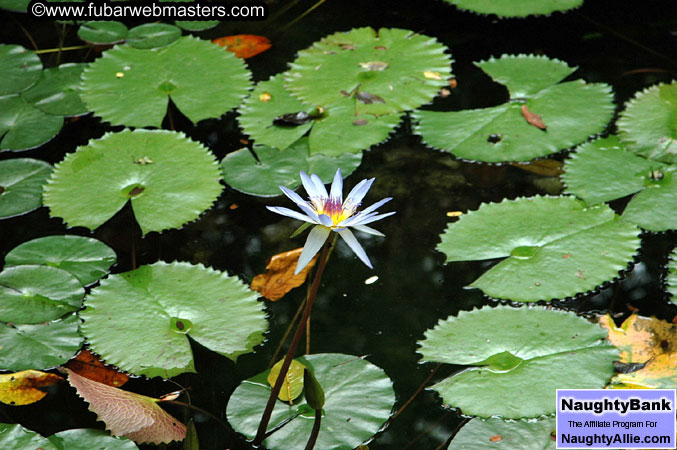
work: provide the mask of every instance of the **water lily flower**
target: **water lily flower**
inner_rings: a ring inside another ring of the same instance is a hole
[[[316,174],[307,175],[304,171],[300,172],[302,183],[309,197],[308,201],[303,200],[300,196],[293,191],[283,186],[279,186],[283,193],[297,205],[303,213],[282,207],[276,207],[266,206],[270,211],[315,225],[308,236],[295,270],[295,274],[299,273],[312,259],[322,247],[331,231],[338,233],[363,263],[369,267],[373,267],[366,253],[349,228],[373,235],[384,236],[383,234],[366,225],[394,214],[395,212],[380,214],[375,210],[393,198],[385,198],[362,210],[358,211],[362,200],[369,190],[375,178],[363,180],[355,186],[344,200],[342,195],[343,181],[340,169],[337,169],[329,194],[320,178]]]

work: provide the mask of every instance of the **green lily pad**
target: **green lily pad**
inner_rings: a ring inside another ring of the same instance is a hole
[[[283,150],[296,141],[310,130],[310,153],[337,156],[347,152],[359,152],[385,140],[400,121],[400,114],[390,114],[379,116],[368,114],[356,114],[358,107],[357,100],[353,98],[342,98],[325,108],[321,117],[298,126],[274,125],[274,119],[281,115],[303,111],[312,114],[316,108],[304,104],[287,92],[283,85],[282,76],[276,76],[258,84],[251,96],[246,99],[239,111],[240,115],[238,119],[244,131],[258,144],[268,145]]]
[[[588,207],[581,201],[570,197],[536,197],[480,205],[478,211],[470,211],[446,229],[437,248],[446,254],[446,262],[505,258],[471,284],[489,296],[526,302],[569,297],[592,289],[617,277],[620,271],[625,269],[640,246],[639,228],[619,219],[607,205]]]
[[[450,57],[445,53],[448,49],[433,38],[407,30],[382,28],[377,31],[368,26],[330,35],[315,43],[309,48],[299,52],[299,56],[291,65],[291,69],[285,73],[286,89],[304,102],[325,107],[350,95],[365,93],[380,97],[382,102],[355,102],[355,112],[359,114],[373,114],[378,115],[396,113],[416,108],[432,100],[451,75]]]
[[[74,313],[59,320],[44,324],[27,325],[9,324],[0,324],[0,369],[15,371],[33,369],[45,369],[54,367],[65,363],[80,349],[83,339],[78,331],[79,319]]]
[[[648,179],[645,189],[634,197],[624,210],[622,218],[647,230],[654,231],[664,231],[677,229],[677,216],[675,212],[677,208],[677,167],[671,166],[658,171],[654,170],[653,174],[660,174],[660,179]]]
[[[320,449],[351,450],[369,439],[380,430],[390,415],[395,399],[391,381],[381,369],[361,358],[342,354],[314,354],[296,359],[308,367],[324,390],[325,400],[320,430],[315,448]],[[269,430],[285,421],[290,421],[262,442],[267,449],[300,449],[305,447],[314,422],[314,411],[303,397],[296,400],[293,405],[277,400],[268,426]],[[269,371],[265,371],[241,383],[231,396],[227,408],[228,421],[234,429],[249,438],[253,438],[271,389],[266,380]]]
[[[39,238],[23,243],[11,250],[5,257],[5,267],[25,265],[45,265],[67,271],[78,279],[83,286],[91,284],[107,274],[110,268],[116,261],[116,254],[111,248],[96,239],[71,235],[59,235]]]
[[[677,303],[677,248],[673,250],[670,256],[670,260],[667,266],[668,270],[666,281],[666,286],[669,294],[671,295],[673,303]]]
[[[63,118],[46,114],[28,102],[20,95],[8,95],[0,98],[0,150],[26,150],[38,147],[49,141],[59,133],[63,124]]]
[[[10,45],[0,44],[0,96],[19,93],[34,84],[40,77],[42,69],[42,64],[38,56],[34,53],[18,45]]]
[[[195,32],[202,31],[213,28],[221,22],[217,20],[212,20],[210,21],[175,21],[175,24],[179,27],[185,30]]]
[[[562,180],[567,186],[566,193],[575,195],[591,205],[624,197],[640,191],[646,186],[648,178],[656,171],[661,171],[665,165],[659,162],[648,160],[628,151],[615,135],[600,139],[581,145],[565,162]]]
[[[648,158],[670,163],[677,163],[677,81],[667,85],[661,84],[648,88],[636,94],[634,98],[627,103],[617,122],[619,136],[629,149]]]
[[[478,366],[459,372],[431,387],[442,396],[444,404],[460,408],[464,414],[485,417],[496,416],[513,419],[535,417],[555,413],[556,389],[602,389],[614,372],[613,362],[618,356],[618,350],[605,342],[606,331],[583,318],[567,312],[542,308],[513,308],[508,305],[463,312],[442,321],[425,333],[425,339],[419,343],[423,361],[434,361],[446,363]],[[509,354],[520,363],[507,368],[493,366],[492,361],[504,358],[504,354]]]
[[[132,47],[139,49],[148,49],[167,46],[181,37],[181,29],[173,25],[161,23],[146,23],[133,28],[127,33],[126,42]]]
[[[0,161],[0,218],[7,218],[26,213],[39,208],[42,204],[42,187],[52,170],[52,166],[45,162],[28,158],[18,158]]]
[[[511,99],[502,105],[486,108],[444,112],[419,110],[412,115],[418,122],[415,130],[429,146],[451,152],[459,158],[490,162],[513,161],[526,161],[551,154],[580,143],[603,130],[612,117],[614,109],[610,87],[606,84],[588,83],[578,80],[556,83],[575,71],[560,60],[530,55],[504,55],[498,59],[493,58],[476,64],[497,82],[507,86]],[[527,108],[528,112],[539,115],[547,129],[541,129],[527,122],[522,108]]]
[[[461,9],[483,14],[494,14],[500,17],[526,17],[532,15],[548,15],[554,12],[560,12],[569,10],[581,6],[584,0],[503,0],[499,2],[490,0],[443,0],[454,5]]]
[[[80,314],[84,322],[81,328],[92,350],[102,356],[104,360],[126,371],[150,377],[160,376],[167,378],[186,372],[195,372],[188,336],[204,346],[233,360],[243,353],[251,352],[254,346],[262,342],[267,325],[262,303],[257,301],[257,296],[236,278],[200,265],[158,262],[129,272],[109,276],[87,296],[84,309]]]
[[[42,111],[48,114],[62,116],[77,116],[87,113],[88,111],[81,99],[79,93],[80,77],[86,64],[64,64],[58,67],[43,70],[42,76],[38,82],[30,88],[22,93],[24,99]]]
[[[83,287],[76,278],[66,271],[51,267],[34,265],[28,265],[5,268],[0,274],[0,321],[10,322],[22,324],[39,323],[55,319],[80,308],[85,293]]]
[[[91,450],[95,448],[103,450],[138,450],[138,446],[129,438],[112,436],[107,431],[95,429],[71,429],[56,433],[47,438],[59,450]]]
[[[264,196],[277,196],[282,194],[279,188],[280,184],[293,190],[301,184],[300,171],[317,174],[323,182],[330,183],[333,179],[336,169],[340,168],[344,177],[349,175],[361,164],[362,154],[346,153],[336,158],[322,155],[309,155],[308,138],[303,138],[282,152],[276,148],[265,146],[255,146],[256,159],[249,149],[245,148],[228,154],[222,161],[222,168],[224,180],[235,189],[250,195]]]
[[[77,32],[78,37],[83,40],[92,44],[107,45],[123,42],[127,36],[128,32],[128,29],[124,23],[116,21],[90,21],[80,25]]]
[[[222,47],[190,36],[184,36],[168,46],[157,49],[144,50],[136,49],[127,45],[117,46],[107,51],[84,71],[81,97],[96,114],[115,125],[120,124],[137,127],[151,126],[160,127],[167,108],[169,97],[187,118],[194,122],[209,118],[217,118],[239,104],[250,88],[250,74],[243,62]]]
[[[60,450],[40,435],[17,424],[12,424],[0,423],[0,447],[7,450],[20,450],[31,449],[54,450]]]
[[[44,188],[44,204],[49,207],[52,216],[61,217],[70,226],[85,226],[93,230],[105,222],[131,200],[135,216],[143,233],[178,227],[196,218],[216,200],[222,189],[218,167],[213,155],[199,143],[192,141],[181,133],[159,130],[124,130],[118,133],[109,133],[70,154],[58,164]]]
[[[448,447],[448,450],[466,450],[505,449],[505,448],[527,450],[555,450],[557,442],[551,438],[555,435],[556,423],[554,418],[549,417],[539,420],[506,421],[496,418],[491,418],[484,420],[476,418],[465,424],[456,434]]]
[[[0,423],[0,447],[6,450],[31,450],[35,449],[48,450],[90,450],[95,448],[102,450],[134,450],[138,448],[134,442],[124,437],[114,437],[104,430],[86,429],[76,429],[66,430],[52,435],[46,438],[17,424],[8,424]]]
[[[0,8],[18,12],[25,12],[28,4],[31,0],[0,0]]]

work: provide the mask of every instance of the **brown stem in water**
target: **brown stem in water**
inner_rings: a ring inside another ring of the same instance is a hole
[[[315,410],[315,417],[313,427],[305,448],[305,450],[312,450],[315,446],[320,429],[321,423],[322,414],[322,410]]]
[[[319,264],[306,304],[303,315],[300,320],[294,336],[286,355],[275,384],[271,392],[265,408],[255,437],[252,445],[259,446],[265,437],[266,430],[271,417],[274,406],[291,363],[303,333],[314,302],[327,261],[327,256],[330,246],[331,239],[328,238],[323,245],[322,252],[319,259]]]

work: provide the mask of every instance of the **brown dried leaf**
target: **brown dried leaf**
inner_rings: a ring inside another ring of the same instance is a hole
[[[117,370],[115,367],[107,365],[87,349],[83,349],[72,359],[64,366],[80,375],[90,379],[110,386],[119,387],[125,384],[129,379],[128,375]]]
[[[543,122],[541,116],[530,111],[526,103],[521,106],[521,113],[524,118],[529,124],[538,128],[542,130],[546,130],[547,126]]]
[[[0,375],[0,402],[11,405],[25,405],[34,403],[42,399],[47,394],[38,388],[45,387],[64,380],[63,378],[57,375],[35,370],[27,370],[19,372]]]
[[[265,274],[259,274],[252,280],[251,289],[260,292],[262,296],[272,301],[280,300],[288,292],[294,288],[300,286],[304,283],[309,272],[316,262],[317,256],[297,275],[293,274],[302,251],[302,247],[297,249],[275,255],[271,258],[266,267],[267,271]]]
[[[105,422],[106,428],[115,436],[125,436],[139,443],[152,443],[156,444],[167,443],[175,440],[180,441],[185,438],[186,426],[160,407],[157,399],[126,391],[97,382],[84,377],[64,367],[63,371],[67,373],[69,383],[76,389],[79,396],[89,403],[91,411],[97,414],[98,420]]]
[[[529,172],[545,176],[558,176],[563,173],[562,167],[563,163],[553,159],[542,159],[529,162],[530,163],[522,163],[512,162],[510,165]]]

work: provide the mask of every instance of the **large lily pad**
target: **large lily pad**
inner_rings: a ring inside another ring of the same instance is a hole
[[[440,88],[447,84],[447,78],[451,77],[450,60],[446,47],[434,39],[408,30],[382,28],[377,31],[368,26],[330,35],[315,43],[309,48],[299,52],[299,56],[291,65],[291,69],[285,73],[286,88],[304,102],[325,107],[349,95],[366,92],[383,100],[370,103],[355,102],[355,112],[359,114],[368,113],[377,115],[401,112],[415,108],[432,100]]]
[[[178,227],[196,218],[214,202],[222,190],[217,162],[212,154],[200,144],[189,139],[181,133],[159,130],[124,130],[118,133],[109,133],[67,155],[63,161],[57,164],[44,189],[44,204],[49,207],[52,216],[61,217],[70,226],[84,226],[94,230],[106,221],[131,200],[136,219],[144,233]]]
[[[607,205],[588,207],[581,201],[570,197],[533,197],[481,205],[479,209],[463,215],[458,222],[451,224],[441,236],[442,241],[437,248],[446,254],[446,262],[505,258],[470,285],[493,297],[522,301],[548,300],[568,297],[591,290],[603,283],[613,279],[626,268],[640,246],[639,229],[635,226],[620,220]]]
[[[325,397],[321,426],[315,449],[352,450],[378,432],[390,415],[395,399],[391,381],[381,369],[361,358],[342,354],[314,354],[296,359],[311,370],[324,391]],[[270,371],[265,371],[241,383],[231,396],[227,408],[228,420],[235,430],[250,438],[254,437],[271,388],[266,379]],[[267,449],[300,449],[305,447],[314,422],[314,412],[303,397],[296,400],[293,405],[280,401],[276,402],[269,426],[269,430],[285,421],[290,421],[262,442]]]
[[[489,0],[443,0],[454,5],[461,9],[483,14],[495,14],[501,17],[526,17],[532,15],[548,15],[554,12],[566,11],[579,6],[583,3],[583,0],[503,0],[499,1]]]
[[[418,123],[416,131],[429,146],[451,152],[460,158],[490,162],[511,161],[526,161],[551,154],[582,142],[592,135],[602,132],[612,117],[614,109],[610,87],[606,84],[588,83],[579,80],[557,83],[576,70],[559,60],[533,55],[504,55],[498,59],[493,58],[476,64],[497,82],[506,86],[510,96],[509,101],[501,105],[487,108],[445,112],[419,110],[413,114]],[[546,129],[542,129],[527,122],[528,114],[540,115]]]
[[[4,324],[0,323],[0,369],[15,371],[33,369],[46,369],[66,363],[80,348],[84,340],[78,331],[79,319],[74,313],[54,322],[32,325]]]
[[[39,238],[23,243],[11,250],[5,257],[5,267],[25,265],[45,265],[58,268],[68,272],[77,278],[83,286],[89,285],[105,275],[116,260],[116,254],[111,248],[96,239],[71,235],[59,235]]]
[[[38,56],[34,53],[18,45],[8,45],[2,44],[0,47],[0,96],[19,93],[34,84],[40,77],[42,69],[42,64]]]
[[[267,324],[262,303],[257,302],[257,296],[236,278],[200,265],[196,266],[185,263],[165,263],[159,262],[130,272],[109,276],[86,297],[85,308],[80,314],[84,321],[81,328],[92,350],[102,356],[104,360],[126,371],[150,377],[161,376],[167,378],[186,372],[195,372],[188,336],[208,348],[233,360],[240,354],[249,352],[262,341]]]
[[[147,23],[135,27],[130,30],[126,36],[126,40],[129,45],[138,49],[147,49],[167,46],[181,37],[181,29],[173,25],[162,23]]]
[[[186,36],[165,47],[147,50],[140,50],[127,45],[117,46],[110,50],[88,67],[83,74],[82,97],[85,102],[96,114],[115,125],[120,124],[137,127],[151,126],[160,127],[170,98],[182,113],[193,122],[209,118],[217,118],[238,105],[250,87],[250,74],[241,60],[223,48],[190,36]]]
[[[484,417],[497,416],[513,419],[535,417],[554,413],[556,389],[583,389],[602,388],[614,372],[613,363],[619,351],[605,343],[606,332],[585,319],[566,312],[541,308],[513,308],[508,305],[465,312],[441,321],[425,333],[425,339],[419,343],[423,360],[477,366],[458,373],[432,386],[441,396],[445,404],[460,408],[464,414]]]
[[[629,149],[648,158],[671,163],[677,162],[677,82],[667,85],[661,84],[648,88],[636,94],[634,98],[627,103],[617,122],[619,136]]]
[[[80,98],[79,91],[80,81],[80,77],[86,64],[64,64],[57,67],[45,69],[42,73],[40,80],[32,87],[22,93],[23,98],[42,111],[48,114],[60,116],[76,116],[84,114],[88,111]]]
[[[27,324],[44,322],[58,318],[69,312],[74,311],[80,308],[85,293],[81,284],[74,276],[67,272],[53,267],[34,265],[8,267],[0,273],[0,321]]]
[[[624,197],[640,191],[644,188],[654,172],[659,174],[665,165],[659,162],[645,159],[627,150],[625,146],[620,142],[617,136],[612,135],[606,138],[596,140],[579,146],[565,163],[562,178],[567,187],[566,193],[575,195],[591,205]]]
[[[32,149],[44,144],[57,135],[63,126],[63,118],[45,113],[25,100],[22,95],[17,94],[0,97],[0,150],[11,150],[16,151]]]
[[[107,431],[92,429],[76,429],[66,430],[52,435],[46,438],[17,424],[4,424],[0,425],[0,447],[6,450],[31,450],[35,449],[48,450],[91,450],[95,448],[102,450],[135,450],[139,448],[128,438],[111,436]]]
[[[326,183],[331,182],[338,167],[344,177],[349,175],[361,164],[362,154],[346,153],[336,158],[319,154],[310,157],[307,138],[303,138],[282,152],[276,148],[265,146],[254,146],[256,157],[246,148],[228,154],[222,162],[222,168],[225,181],[235,189],[251,195],[264,196],[277,196],[282,194],[279,188],[280,184],[293,190],[302,183],[298,172],[303,171],[316,174]]]
[[[0,218],[7,218],[26,213],[38,208],[42,205],[42,187],[52,170],[52,166],[45,162],[38,160],[25,158],[0,161]]]
[[[389,114],[382,116],[376,116],[369,114],[356,114],[359,107],[356,98],[343,98],[326,107],[319,118],[297,126],[274,124],[274,119],[285,114],[301,112],[315,113],[315,107],[305,105],[285,90],[282,77],[278,75],[258,84],[251,96],[246,99],[240,110],[239,121],[244,131],[254,139],[256,143],[272,146],[283,150],[296,141],[310,130],[310,153],[337,156],[347,152],[359,152],[385,140],[400,121],[399,114]]]
[[[556,423],[554,418],[546,418],[539,420],[506,421],[496,418],[490,418],[486,420],[475,418],[464,425],[457,433],[448,447],[448,450],[471,450],[500,449],[541,450],[555,450],[557,444],[553,439]]]

